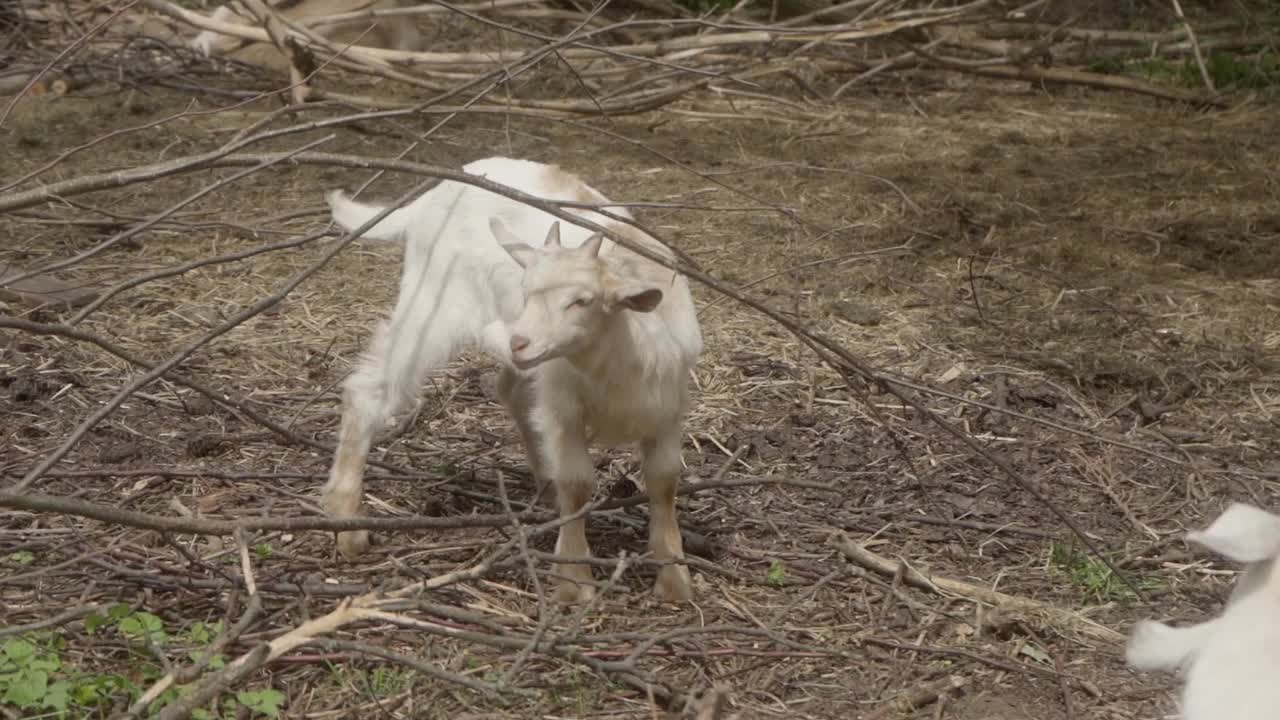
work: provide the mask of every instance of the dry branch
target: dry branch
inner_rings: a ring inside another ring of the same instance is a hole
[[[43,620],[25,624],[13,625],[0,628],[0,638],[43,630],[64,625],[86,617],[100,610],[100,605],[89,605],[70,609]]]
[[[729,689],[726,685],[718,684],[707,691],[701,699],[695,720],[725,720],[728,705]]]
[[[260,0],[240,0],[263,27],[271,42],[286,60],[288,64],[290,79],[290,95],[293,102],[299,104],[306,102],[312,91],[310,80],[316,69],[316,63],[309,50],[297,42],[294,38],[287,36],[283,19]]]
[[[883,720],[898,716],[908,717],[916,710],[933,703],[947,695],[963,688],[969,683],[969,677],[950,675],[906,692],[865,716],[865,720]]]
[[[63,305],[75,308],[81,307],[95,300],[101,294],[101,289],[91,286],[74,285],[47,274],[41,274],[10,266],[8,274],[0,276],[0,300],[17,303],[24,303],[32,306],[55,305]]]
[[[921,589],[940,594],[949,594],[1004,610],[1043,619],[1053,626],[1111,644],[1123,644],[1124,635],[1101,625],[1079,614],[1026,598],[1018,597],[941,576],[926,574],[903,562],[894,562],[853,542],[842,532],[836,531],[830,541],[847,558],[861,566],[891,578],[901,575],[904,582]]]
[[[1208,97],[1182,90],[1157,85],[1133,78],[1117,75],[1106,75],[1078,70],[1027,66],[991,65],[972,65],[933,56],[930,61],[934,66],[968,73],[985,77],[1049,84],[1055,83],[1080,85],[1102,89],[1122,90],[1167,100],[1190,103],[1196,106],[1226,108],[1230,103],[1224,98]]]
[[[980,2],[943,12],[891,20],[878,18],[864,23],[829,26],[820,32],[763,29],[731,32],[708,32],[658,41],[610,46],[595,46],[585,42],[587,37],[619,28],[612,26],[563,40],[560,44],[571,45],[557,52],[565,60],[583,60],[597,58],[602,54],[635,58],[651,58],[674,53],[728,47],[772,46],[782,43],[794,44],[837,43],[883,37],[899,32],[959,19],[986,2]],[[526,61],[532,57],[531,53],[512,50],[496,50],[484,52],[415,52],[354,45],[345,48],[344,53],[354,60],[375,64],[451,66],[509,64]],[[148,6],[195,27],[258,42],[271,42],[269,34],[261,29],[217,21],[162,0],[141,0]],[[643,27],[646,22],[633,20],[627,27]],[[297,36],[298,42],[307,42],[308,38]],[[653,21],[652,24],[667,23],[672,21]]]
[[[193,517],[175,517],[125,510],[116,507],[70,498],[25,492],[21,493],[0,493],[0,506],[29,512],[61,514],[145,530],[218,536],[230,536],[240,531],[341,531],[361,529],[380,531],[431,530],[510,527],[513,521],[520,522],[548,521],[556,515],[548,510],[529,510],[520,513],[439,517],[414,516],[393,518],[372,517],[333,518],[320,516],[287,518],[279,517],[249,518],[238,520],[215,520]],[[677,496],[691,496],[716,490],[771,485],[792,485],[802,487],[807,485],[780,479],[761,479],[707,482],[679,487]],[[648,501],[643,495],[628,498],[604,499],[588,507],[590,511],[605,511],[637,506]],[[100,475],[115,475],[110,471],[101,471]],[[379,475],[370,475],[369,480],[377,480]],[[400,477],[425,478],[420,475]]]

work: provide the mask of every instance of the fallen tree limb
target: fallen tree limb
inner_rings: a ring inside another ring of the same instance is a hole
[[[1122,90],[1167,100],[1221,108],[1230,105],[1224,99],[1152,84],[1135,78],[1116,75],[1107,75],[1077,70],[1039,67],[1029,63],[1024,65],[988,64],[984,62],[962,61],[933,54],[921,48],[911,48],[924,59],[926,66],[968,73],[985,77],[1013,80],[1023,80],[1035,83],[1055,83],[1080,85],[1102,89]]]
[[[950,594],[1000,609],[1044,618],[1053,625],[1069,629],[1092,639],[1108,643],[1123,644],[1125,636],[1076,613],[1042,602],[1014,596],[956,580],[934,575],[927,575],[905,563],[892,561],[853,542],[843,532],[837,531],[829,541],[849,560],[863,567],[891,578],[900,573],[905,583],[930,592]]]
[[[1187,27],[1179,27],[1160,32],[1089,29],[1043,23],[995,22],[977,27],[978,34],[984,37],[996,39],[1037,38],[1087,40],[1097,44],[1134,44],[1147,45],[1168,43],[1187,39]],[[1219,21],[1200,24],[1200,33],[1206,33],[1232,29],[1240,26],[1239,21],[1227,19]]]
[[[883,37],[902,31],[956,20],[984,3],[974,3],[949,12],[889,21],[881,18],[857,24],[836,25],[819,32],[802,30],[792,31],[777,29],[743,30],[731,32],[709,32],[672,38],[658,41],[610,46],[595,46],[587,40],[597,33],[629,27],[666,24],[671,21],[631,21],[584,33],[578,38],[568,39],[558,54],[566,60],[599,58],[602,54],[638,58],[649,58],[680,51],[731,46],[770,46],[782,43],[798,44],[843,42]],[[490,65],[523,62],[542,50],[499,50],[475,52],[422,52],[395,50],[351,44],[343,52],[350,58],[381,65]],[[271,38],[264,29],[218,21],[162,0],[141,0],[150,8],[198,28],[257,42],[270,42]],[[289,33],[301,43],[315,44],[295,31]]]

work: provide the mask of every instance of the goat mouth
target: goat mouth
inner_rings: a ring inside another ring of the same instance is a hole
[[[528,370],[554,357],[551,352],[544,352],[532,357],[522,358],[512,357],[512,363],[517,369],[524,370]]]

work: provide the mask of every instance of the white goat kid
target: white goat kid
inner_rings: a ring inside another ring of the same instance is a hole
[[[379,222],[365,236],[390,240],[405,237],[406,249],[398,301],[389,323],[379,327],[368,353],[345,383],[343,419],[330,479],[322,490],[324,508],[335,517],[360,514],[364,467],[374,430],[415,397],[424,377],[470,346],[481,346],[503,360],[497,394],[517,424],[537,486],[553,485],[562,517],[579,512],[589,501],[596,483],[588,444],[638,444],[650,507],[650,550],[658,561],[684,558],[674,499],[681,470],[682,419],[689,403],[688,376],[703,346],[687,279],[573,223],[562,224],[546,212],[466,183],[445,181]],[[463,171],[542,199],[608,206],[609,200],[574,176],[554,166],[505,158],[491,158],[467,164]],[[593,596],[589,564],[558,564],[556,599],[570,604]],[[654,591],[660,599],[677,602],[691,598],[690,576],[685,566],[670,562],[660,568]],[[334,221],[349,230],[364,224],[383,209],[330,193]],[[669,258],[671,252],[648,235],[590,210],[568,210]],[[556,547],[557,555],[590,558],[583,517],[562,525]],[[339,550],[351,559],[368,549],[368,533],[357,531],[338,534]],[[626,209],[614,206],[609,211],[630,218]]]
[[[1136,624],[1126,650],[1127,663],[1138,670],[1185,671],[1185,685],[1182,695],[1183,720],[1275,720],[1280,714],[1280,574],[1274,570],[1280,551],[1280,517],[1245,504],[1234,503],[1205,530],[1188,533],[1187,539],[1246,566],[1221,616],[1197,625],[1177,629],[1160,622],[1145,620]]]

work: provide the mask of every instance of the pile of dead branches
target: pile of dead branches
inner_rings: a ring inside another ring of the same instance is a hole
[[[1208,51],[1274,47],[1275,35],[1234,22],[1207,22],[1198,33],[1179,10],[1162,32],[1117,31],[1038,22],[1036,12],[981,0],[941,8],[917,3],[856,0],[829,7],[787,4],[767,10],[748,3],[717,14],[698,15],[675,3],[634,3],[579,12],[544,0],[509,0],[461,5],[441,3],[292,19],[260,1],[248,4],[257,23],[231,23],[165,0],[130,0],[112,3],[61,3],[43,7],[19,6],[24,28],[40,27],[47,43],[26,42],[0,80],[0,90],[63,93],[97,83],[161,83],[192,89],[211,85],[207,66],[189,44],[196,32],[213,31],[242,42],[276,48],[275,69],[288,72],[290,97],[296,102],[328,99],[377,110],[458,104],[458,95],[476,87],[557,75],[565,80],[549,89],[472,102],[471,108],[510,108],[556,116],[636,113],[661,107],[697,90],[749,95],[766,92],[772,78],[786,79],[813,97],[839,97],[855,87],[895,71],[931,69],[1042,84],[1078,84],[1211,105],[1222,103],[1205,63]],[[326,36],[325,28],[363,18],[397,22],[433,22],[447,16],[464,19],[483,35],[462,51],[410,51],[336,42]],[[1195,60],[1206,86],[1201,93],[1109,72],[1129,60],[1154,57]],[[384,81],[375,92],[354,92],[331,78],[338,71]],[[502,39],[497,45],[485,46],[495,34]]]

